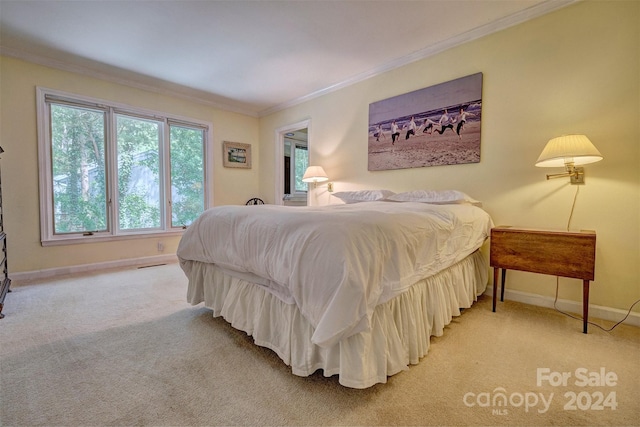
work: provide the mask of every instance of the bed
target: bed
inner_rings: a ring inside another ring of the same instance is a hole
[[[213,316],[221,316],[234,327],[252,336],[255,344],[272,349],[292,370],[295,375],[308,376],[321,369],[325,376],[338,375],[340,384],[354,388],[367,388],[415,364],[428,352],[430,336],[441,336],[445,326],[464,308],[469,308],[486,287],[489,272],[486,256],[479,250],[490,234],[491,218],[483,209],[463,200],[441,204],[417,202],[415,198],[392,200],[386,199],[317,207],[253,206],[221,206],[207,210],[185,230],[177,251],[179,262],[188,279],[187,300],[194,305],[202,303],[213,311]]]

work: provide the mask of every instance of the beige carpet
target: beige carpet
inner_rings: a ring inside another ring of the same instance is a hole
[[[319,373],[307,378],[296,377],[271,351],[253,345],[250,337],[231,328],[223,319],[214,319],[203,306],[190,307],[185,301],[186,279],[176,264],[149,268],[117,271],[15,286],[5,301],[5,318],[0,321],[0,426],[55,425],[399,425],[640,425],[640,328],[622,325],[609,334],[592,326],[588,335],[581,334],[582,323],[550,310],[509,302],[501,303],[497,313],[491,313],[491,300],[485,297],[448,326],[443,337],[433,338],[430,353],[416,366],[389,379],[388,383],[360,391],[339,386],[336,377],[326,378]],[[537,384],[537,370],[547,368],[552,381],[565,372],[571,373],[565,385]],[[594,385],[581,387],[583,367]],[[507,395],[506,405],[498,406],[498,398]],[[602,368],[607,372],[605,380],[598,374]],[[550,403],[545,407],[540,396]]]

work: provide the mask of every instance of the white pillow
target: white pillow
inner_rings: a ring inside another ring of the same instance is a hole
[[[332,193],[334,197],[336,197],[340,199],[346,203],[354,203],[370,201],[377,201],[384,200],[396,193],[388,190],[359,190],[357,191],[347,191]]]
[[[461,191],[453,190],[417,190],[413,191],[395,194],[386,199],[390,201],[409,202],[418,202],[436,204],[471,204],[475,206],[482,206],[481,202],[477,201]]]

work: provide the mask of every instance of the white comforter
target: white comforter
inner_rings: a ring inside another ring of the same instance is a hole
[[[328,348],[347,336],[370,329],[370,319],[376,305],[383,303],[398,295],[420,280],[432,275],[458,262],[480,247],[488,236],[492,223],[488,214],[480,208],[469,205],[434,205],[419,203],[368,202],[355,204],[315,207],[288,207],[269,205],[247,206],[222,206],[207,210],[187,229],[179,245],[177,253],[181,266],[188,275],[192,261],[212,263],[266,287],[285,302],[294,303],[315,329],[311,342]]]

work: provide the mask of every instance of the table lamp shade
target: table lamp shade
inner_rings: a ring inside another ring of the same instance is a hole
[[[328,181],[328,176],[324,170],[321,166],[309,166],[306,170],[301,181],[306,182],[321,182]]]

